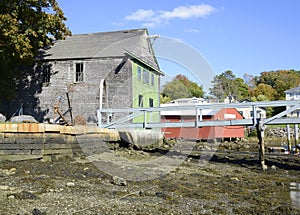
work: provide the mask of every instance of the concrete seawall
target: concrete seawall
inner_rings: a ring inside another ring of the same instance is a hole
[[[95,127],[83,126],[65,126],[50,124],[27,123],[5,124],[0,124],[0,160],[15,160],[38,159],[48,160],[54,157],[72,156],[81,156],[83,153],[77,139],[78,135],[85,135],[85,138],[98,138],[106,142],[115,142],[120,141],[119,133],[117,131]]]

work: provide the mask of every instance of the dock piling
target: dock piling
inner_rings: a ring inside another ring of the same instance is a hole
[[[263,172],[264,171],[266,170],[265,159],[265,145],[264,138],[265,126],[263,122],[259,119],[259,122],[256,124],[257,134],[259,142],[259,158]]]

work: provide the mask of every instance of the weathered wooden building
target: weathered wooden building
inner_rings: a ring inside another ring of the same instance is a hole
[[[24,114],[29,114],[34,116],[37,120],[42,121],[46,118],[55,119],[58,115],[54,113],[53,107],[59,100],[59,107],[62,113],[68,109],[68,103],[66,97],[66,92],[68,92],[74,117],[79,116],[84,117],[88,123],[97,123],[97,108],[104,108],[148,107],[159,107],[160,80],[161,72],[153,50],[151,38],[148,34],[147,28],[130,30],[74,35],[62,41],[58,41],[51,47],[43,52],[41,56],[41,63],[34,66],[34,70],[26,76],[26,80],[22,84],[19,90],[19,95],[14,104],[16,109],[22,106]],[[111,116],[110,117],[115,118],[118,116]]]

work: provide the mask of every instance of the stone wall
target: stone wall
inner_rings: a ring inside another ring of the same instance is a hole
[[[106,142],[115,142],[120,140],[118,132],[106,129],[101,129],[96,127],[80,126],[72,127],[74,126],[64,126],[47,124],[27,123],[22,123],[20,124],[0,124],[0,160],[14,160],[37,159],[48,159],[52,157],[69,156],[71,157],[76,156],[80,156],[84,154],[78,140],[78,136],[83,136],[87,142],[91,142],[97,139]]]

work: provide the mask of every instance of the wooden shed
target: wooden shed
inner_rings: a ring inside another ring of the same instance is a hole
[[[166,138],[180,138],[194,140],[204,140],[218,138],[224,139],[237,138],[244,138],[244,126],[216,126],[214,127],[189,128],[180,127],[170,128],[163,128],[162,130]],[[234,108],[224,108],[217,110],[203,110],[202,115],[203,113],[202,120],[230,120],[243,119],[242,115]],[[161,111],[161,122],[195,122],[195,110],[191,111]]]

